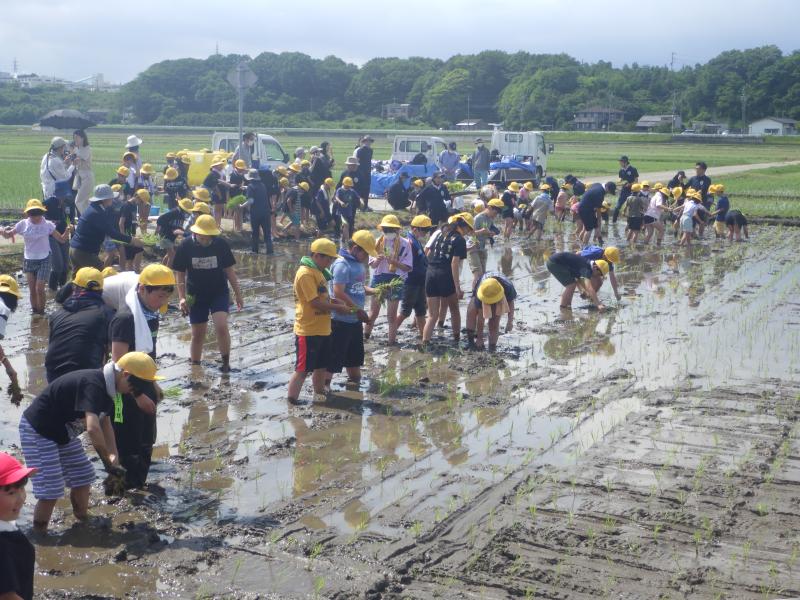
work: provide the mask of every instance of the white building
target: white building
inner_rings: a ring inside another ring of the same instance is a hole
[[[748,131],[750,135],[779,135],[777,136],[792,135],[797,133],[796,126],[796,121],[792,119],[773,117],[767,117],[753,122],[749,124]]]

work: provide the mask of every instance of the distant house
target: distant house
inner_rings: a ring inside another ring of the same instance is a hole
[[[670,127],[678,130],[682,129],[682,121],[680,115],[674,115],[669,114],[665,115],[644,115],[637,121],[636,126],[637,130],[652,131],[655,129]]]
[[[773,117],[767,117],[750,123],[748,129],[749,134],[754,135],[776,135],[780,136],[797,134],[796,121],[792,119]]]
[[[590,131],[607,130],[611,126],[624,120],[624,111],[616,109],[598,106],[593,106],[576,111],[572,124],[575,130]]]
[[[729,130],[728,123],[720,122],[710,122],[692,121],[692,127],[693,133],[711,135],[719,135]]]
[[[469,120],[465,120],[456,124],[454,129],[461,130],[479,130],[488,129],[488,124],[484,121],[480,119],[473,119]]]
[[[390,103],[382,106],[382,118],[393,119],[401,118],[402,119],[409,119],[411,110],[410,107],[412,105],[405,103]]]

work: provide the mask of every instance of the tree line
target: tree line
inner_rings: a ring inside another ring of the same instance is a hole
[[[706,63],[672,70],[665,66],[627,65],[617,68],[607,62],[583,63],[565,54],[488,51],[441,60],[421,57],[372,59],[360,67],[333,56],[317,59],[298,52],[262,53],[248,62],[259,79],[244,97],[249,127],[306,126],[334,122],[379,125],[382,107],[390,103],[409,103],[413,114],[398,124],[449,127],[469,116],[489,122],[502,121],[508,129],[569,128],[575,113],[583,107],[600,106],[623,110],[626,118],[614,129],[632,129],[642,114],[680,114],[684,120],[723,121],[740,128],[744,95],[747,120],[773,115],[800,119],[800,50],[784,55],[776,45],[751,49],[726,51]],[[112,121],[129,111],[136,123],[169,125],[235,125],[237,96],[225,78],[227,72],[247,56],[214,54],[206,59],[173,59],[153,64],[117,92],[59,92],[49,89],[22,90],[0,85],[0,123],[31,123],[49,109],[65,107],[84,108],[110,108]]]

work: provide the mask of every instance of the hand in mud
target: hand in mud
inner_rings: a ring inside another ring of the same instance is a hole
[[[18,381],[14,378],[12,379],[7,388],[7,392],[9,396],[11,403],[15,405],[15,406],[19,406],[23,397]]]
[[[604,312],[605,310],[605,306],[602,304],[598,304],[597,307],[596,307],[599,312]]]
[[[236,302],[237,308],[239,311],[243,310],[244,306],[243,300],[241,297],[237,297],[239,298],[236,298]]]
[[[124,479],[126,475],[127,471],[124,467],[118,464],[110,464],[106,465],[105,469],[109,476]]]
[[[185,298],[181,298],[179,302],[179,307],[181,312],[183,316],[187,316],[189,313],[189,309],[188,304]]]

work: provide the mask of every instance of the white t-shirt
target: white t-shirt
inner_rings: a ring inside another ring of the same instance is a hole
[[[0,339],[4,338],[5,333],[8,320],[11,314],[11,311],[5,304],[1,299],[0,302]]]
[[[438,238],[438,237],[442,235],[442,230],[440,229],[436,229],[431,235],[429,239],[425,245],[425,249],[431,249]]]
[[[138,282],[139,275],[132,271],[126,271],[104,279],[102,298],[106,304],[116,310],[125,304],[125,298],[130,289],[134,288]]]
[[[660,219],[661,215],[663,211],[663,207],[665,203],[663,194],[660,192],[656,192],[650,199],[649,205],[647,211],[646,209],[645,215],[657,220]]]
[[[22,235],[24,240],[24,258],[31,260],[39,260],[47,258],[50,254],[50,249],[49,238],[52,232],[56,229],[56,225],[52,222],[43,219],[38,223],[34,223],[29,219],[26,218],[18,222],[13,229],[14,233]]]

